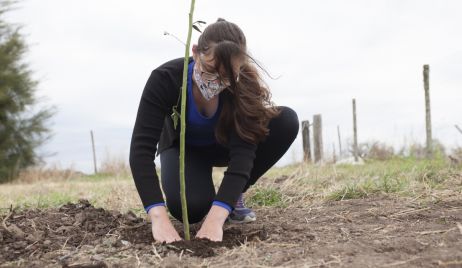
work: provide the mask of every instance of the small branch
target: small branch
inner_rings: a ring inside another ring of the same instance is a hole
[[[438,265],[441,266],[449,266],[458,265],[462,264],[462,261],[458,260],[454,260],[452,261],[445,262],[441,261],[438,261]]]
[[[126,229],[136,229],[146,225],[146,224],[147,223],[143,222],[136,225],[132,226],[130,226],[124,225],[119,228]]]
[[[79,263],[68,265],[63,266],[63,267],[70,268],[99,268],[108,267],[106,263],[103,261],[99,261],[95,263]]]
[[[110,252],[111,256],[112,255],[116,253],[120,253],[121,252],[129,249],[133,247],[130,245],[128,246],[127,246],[123,248]]]
[[[428,210],[431,208],[429,207],[425,208],[419,209],[410,209],[395,213],[391,215],[390,216],[390,217],[394,217],[401,216],[417,212],[426,211],[424,210]]]
[[[185,43],[176,36],[175,35],[170,33],[166,31],[164,31],[164,35],[166,35],[170,36],[174,38],[179,42],[186,46],[186,43]]]
[[[66,246],[68,241],[71,237],[70,235],[65,241],[61,249],[62,250],[64,250],[65,246]]]
[[[137,267],[140,267],[141,263],[141,262],[137,253],[135,251],[135,257],[137,261]]]
[[[458,222],[456,223],[461,235],[462,235],[462,224]]]
[[[79,244],[76,248],[79,249],[82,245],[87,236],[88,232],[85,232],[84,237],[83,238]]]
[[[430,231],[416,232],[417,234],[422,235],[432,234],[445,233],[458,229],[455,227],[453,228],[452,228],[445,230],[438,230]]]
[[[12,212],[11,212],[3,219],[2,224],[3,228],[9,233],[11,233],[11,232],[7,226],[6,227],[6,222],[9,217],[11,216]]]
[[[163,259],[159,254],[154,244],[152,244],[153,252],[157,258],[161,261],[163,261]]]
[[[27,249],[31,247],[37,243],[39,242],[37,241],[35,241],[35,242],[25,247],[25,249]]]
[[[412,258],[408,260],[395,262],[393,263],[384,265],[384,267],[389,267],[402,265],[415,260],[421,258],[419,257],[416,257]]]

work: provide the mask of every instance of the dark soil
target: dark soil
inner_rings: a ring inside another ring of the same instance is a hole
[[[11,211],[0,218],[0,266],[5,267],[116,267],[161,265],[166,267],[185,266],[289,266],[328,267],[332,266],[359,267],[462,267],[462,201],[460,197],[428,203],[420,203],[410,200],[376,197],[365,199],[314,204],[309,207],[295,207],[283,209],[257,209],[258,222],[242,225],[225,225],[223,242],[213,242],[201,239],[164,244],[153,242],[150,223],[130,212],[125,214],[93,207],[88,201],[83,200],[76,204],[68,204],[58,208],[42,210]],[[192,237],[200,226],[191,225]],[[181,230],[181,225],[175,221],[176,229]]]
[[[125,214],[115,211],[108,211],[101,208],[95,208],[85,199],[76,204],[67,204],[57,209],[41,210],[30,210],[18,212],[12,211],[1,220],[5,223],[0,228],[0,263],[22,259],[41,259],[48,253],[58,251],[66,247],[77,250],[84,245],[96,246],[100,245],[107,246],[109,253],[114,253],[131,248],[134,249],[151,251],[151,244],[155,242],[152,236],[150,223],[130,212]],[[161,244],[157,243],[156,247],[157,252],[165,256],[169,252],[174,252],[201,257],[210,257],[215,255],[214,248],[226,247],[231,248],[256,239],[264,240],[268,237],[265,229],[241,229],[233,227],[225,229],[223,242],[215,242],[205,239],[193,239],[189,241],[180,241],[169,244]],[[59,260],[63,266],[68,265],[67,256],[62,256]],[[182,227],[176,221],[176,228],[180,231]],[[197,225],[190,229],[194,232],[197,228]]]

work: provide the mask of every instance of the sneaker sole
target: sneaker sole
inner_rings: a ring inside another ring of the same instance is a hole
[[[256,217],[245,216],[242,220],[234,220],[230,218],[228,218],[228,222],[232,223],[237,224],[247,223],[256,221]]]

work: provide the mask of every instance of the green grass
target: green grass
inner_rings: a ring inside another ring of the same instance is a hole
[[[253,207],[274,207],[303,206],[315,201],[367,198],[376,194],[423,198],[436,196],[450,193],[456,195],[462,194],[462,166],[452,166],[443,159],[439,158],[435,160],[420,160],[409,158],[397,158],[386,161],[370,161],[362,165],[313,165],[299,164],[282,167],[273,168],[266,173],[263,178],[250,188],[246,195],[247,204]],[[85,175],[63,179],[53,179],[30,182],[15,182],[0,185],[0,212],[12,205],[18,209],[31,208],[43,208],[59,206],[68,202],[76,202],[82,198],[87,199],[96,206],[123,211],[132,210],[140,214],[144,213],[141,203],[132,178],[129,174],[125,173],[117,176],[109,174]],[[214,182],[218,188],[225,169],[221,168],[214,170]],[[283,175],[289,177],[284,180],[275,181]]]
[[[45,208],[58,206],[72,201],[75,201],[76,197],[69,194],[60,192],[52,192],[46,195],[39,195],[36,200],[36,204],[31,203],[27,203],[26,202],[25,207],[30,207]]]
[[[124,177],[110,176],[84,176],[61,181],[39,181],[32,183],[13,183],[3,184],[0,188],[0,208],[8,208],[12,205],[15,209],[40,208],[54,207],[71,202],[76,202],[80,199],[87,199],[94,205],[123,211],[135,208],[142,208],[132,179]]]
[[[327,199],[336,200],[336,201],[341,200],[347,199],[364,198],[371,195],[379,193],[383,194],[394,193],[399,193],[405,190],[409,183],[405,177],[401,179],[398,177],[387,174],[376,178],[369,178],[361,182],[355,182],[349,183],[338,190],[331,193],[327,196]]]
[[[373,193],[369,187],[363,187],[368,185],[354,184],[355,183],[344,186],[342,189],[332,192],[329,196],[328,194],[328,199],[334,200],[337,201],[347,199],[353,199],[364,198]]]
[[[271,188],[265,188],[257,187],[257,188],[253,190],[251,195],[247,196],[247,205],[253,206],[268,207],[268,206],[275,207],[283,207],[287,206],[283,198],[283,194],[279,191],[275,189]]]
[[[375,194],[409,197],[427,197],[443,191],[462,193],[462,167],[451,166],[445,159],[439,158],[432,160],[420,160],[412,158],[396,158],[386,161],[368,161],[363,165],[294,165],[289,168],[285,167],[283,174],[290,176],[282,185],[275,184],[274,179],[281,175],[280,170],[273,170],[269,172],[276,177],[264,182],[260,187],[276,188],[283,193],[284,198],[293,201],[309,202],[317,200],[339,200],[359,198],[366,198]]]

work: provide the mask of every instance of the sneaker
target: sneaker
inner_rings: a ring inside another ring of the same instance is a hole
[[[256,216],[254,212],[249,208],[245,207],[243,196],[243,194],[241,194],[237,202],[234,210],[230,213],[228,217],[228,221],[231,223],[243,223],[252,222],[256,220]]]

